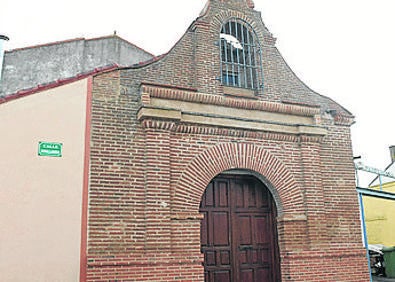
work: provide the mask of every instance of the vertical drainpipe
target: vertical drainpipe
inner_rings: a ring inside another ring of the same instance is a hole
[[[1,84],[2,71],[3,61],[4,54],[3,49],[3,43],[4,41],[8,41],[10,39],[7,36],[3,35],[0,34],[0,86]]]

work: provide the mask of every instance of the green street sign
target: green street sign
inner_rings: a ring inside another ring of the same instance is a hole
[[[61,157],[62,155],[62,143],[48,142],[39,142],[38,147],[38,155],[41,156],[57,157]]]

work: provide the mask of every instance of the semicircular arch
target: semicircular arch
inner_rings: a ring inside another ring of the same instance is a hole
[[[255,145],[243,143],[221,143],[203,152],[194,158],[190,164],[185,168],[175,187],[173,197],[173,211],[178,212],[195,210],[198,211],[202,195],[210,182],[214,177],[223,172],[236,169],[251,171],[253,175],[260,175],[259,179],[265,184],[271,192],[276,203],[279,215],[288,210],[303,212],[303,195],[300,188],[291,173],[282,162],[265,149]]]

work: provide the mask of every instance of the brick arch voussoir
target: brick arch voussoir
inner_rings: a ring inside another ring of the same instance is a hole
[[[254,27],[255,23],[252,17],[251,18],[248,14],[237,11],[231,10],[227,10],[219,13],[214,16],[212,21],[211,24],[211,29],[215,32],[219,33],[221,29],[223,24],[227,21],[232,18],[238,18],[244,21]]]
[[[194,210],[198,213],[201,198],[206,188],[212,179],[222,172],[233,169],[245,169],[257,173],[265,178],[275,190],[282,206],[282,212],[290,209],[295,210],[303,210],[303,195],[292,174],[281,161],[271,154],[264,148],[252,144],[228,143],[222,143],[204,151],[193,159],[185,168],[176,184],[173,197],[173,210],[176,212],[183,212]]]

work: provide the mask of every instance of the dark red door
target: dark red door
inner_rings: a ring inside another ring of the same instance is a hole
[[[204,257],[205,281],[210,282],[259,282],[280,282],[275,223],[275,208],[270,192],[259,180],[251,176],[235,176],[221,175],[212,180],[208,186],[202,198],[200,212],[205,215],[201,225],[201,247]]]

